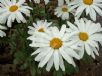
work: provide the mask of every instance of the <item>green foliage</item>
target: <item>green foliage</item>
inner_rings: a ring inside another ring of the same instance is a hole
[[[31,70],[31,74],[32,76],[36,76],[36,70],[33,65],[30,69]]]
[[[93,60],[91,56],[90,56],[85,52],[83,59],[82,59],[85,63],[90,64],[94,61]]]
[[[74,65],[68,64],[66,61],[65,63],[66,69],[66,73],[70,75],[70,74],[77,73],[79,70],[78,66],[76,64],[76,67],[72,66]]]
[[[6,45],[10,42],[10,38],[9,37],[5,37],[1,38],[0,36],[0,46],[5,46]]]

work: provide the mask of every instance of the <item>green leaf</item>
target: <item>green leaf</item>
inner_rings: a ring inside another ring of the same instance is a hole
[[[74,67],[73,65],[69,64],[66,62],[65,61],[66,73],[70,74],[77,73],[79,70],[78,66]]]
[[[36,71],[34,67],[32,66],[30,70],[31,71],[31,75],[34,76],[36,76]]]
[[[18,59],[14,59],[13,62],[15,64],[19,64],[19,60]]]
[[[55,71],[53,72],[53,76],[63,76],[63,73],[60,69],[59,71]]]
[[[9,37],[5,37],[1,38],[0,36],[0,46],[4,46],[8,44],[9,44],[10,40],[10,38]]]
[[[90,56],[85,52],[85,53],[82,60],[86,63],[89,64],[91,64],[93,61],[92,57]]]
[[[27,62],[23,64],[20,68],[23,70],[27,69],[29,64]]]

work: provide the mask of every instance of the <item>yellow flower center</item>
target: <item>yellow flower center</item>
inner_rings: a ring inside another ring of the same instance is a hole
[[[84,4],[89,5],[91,5],[93,2],[93,0],[83,0]]]
[[[62,41],[58,38],[53,38],[50,42],[50,46],[55,49],[59,49],[62,45]]]
[[[10,7],[9,10],[11,12],[15,12],[18,8],[18,6],[16,5],[14,5]]]
[[[45,32],[44,29],[45,28],[41,28],[37,31],[40,32]]]
[[[68,8],[64,7],[62,9],[63,12],[67,12],[68,10]]]
[[[88,38],[88,34],[84,32],[80,32],[79,35],[80,40],[85,41],[87,41],[89,37]]]

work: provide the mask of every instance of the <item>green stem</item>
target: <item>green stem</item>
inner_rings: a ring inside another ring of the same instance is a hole
[[[45,4],[45,19],[49,20],[48,19],[48,15],[47,10],[47,6]]]

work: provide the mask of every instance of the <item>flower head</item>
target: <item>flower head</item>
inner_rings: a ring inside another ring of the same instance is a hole
[[[33,27],[31,26],[27,27],[29,28],[28,34],[33,35],[34,35],[34,32],[44,32],[51,26],[52,22],[47,22],[47,20],[38,20],[37,23],[33,23]]]
[[[82,19],[78,20],[76,18],[75,24],[73,24],[69,22],[67,22],[69,27],[70,27],[70,33],[71,32],[77,32],[75,33],[74,33],[71,39],[74,40],[76,40],[76,42],[80,47],[81,45],[82,49],[79,53],[82,58],[84,54],[85,51],[88,55],[90,55],[94,58],[95,58],[95,54],[98,55],[100,54],[98,53],[99,47],[98,43],[101,43],[102,45],[102,36],[101,31],[102,33],[102,28],[100,24],[98,23],[94,23],[91,21],[86,19]],[[67,30],[68,31],[69,33],[69,30]]]
[[[69,18],[69,13],[72,13],[73,9],[72,10],[71,6],[65,5],[61,5],[63,6],[59,6],[55,9],[55,13],[54,14],[58,17],[59,17],[63,20],[68,20]]]
[[[58,0],[58,6],[62,6],[64,3],[64,1],[67,2],[65,4],[69,4],[69,0],[63,0]]]
[[[45,4],[48,4],[49,2],[49,0],[44,0]],[[35,3],[40,3],[40,0],[34,0]],[[30,0],[30,1],[31,1],[32,0]]]
[[[96,21],[96,16],[97,12],[101,17],[102,15],[102,9],[101,4],[102,6],[102,1],[100,0],[75,0],[69,5],[74,5],[71,7],[76,8],[77,8],[76,12],[76,16],[79,18],[82,14],[84,11],[87,16],[89,15],[92,20]]]
[[[0,8],[0,23],[4,23],[5,24],[7,20],[7,26],[10,27],[12,26],[12,22],[16,21],[15,20],[19,23],[24,22],[22,23],[26,23],[26,21],[24,17],[23,16],[24,13],[26,16],[30,16],[30,11],[28,10],[33,9],[23,3],[25,3],[25,0],[19,0],[18,2],[15,0],[9,1],[11,0],[1,0],[0,3],[1,1]]]
[[[81,59],[80,58],[76,52],[75,51],[77,47],[78,46],[72,45],[75,43],[72,41],[68,40],[69,36],[70,35],[65,32],[66,30],[66,25],[62,25],[60,32],[59,29],[56,27],[51,27],[48,31],[44,32],[38,32],[34,33],[36,34],[36,37],[33,39],[31,44],[29,45],[32,47],[38,47],[38,49],[31,54],[33,55],[37,54],[36,58],[35,56],[35,61],[38,61],[39,63],[39,67],[45,67],[43,66],[47,64],[46,69],[47,71],[51,71],[50,70],[54,63],[54,65],[55,69],[58,70],[59,70],[59,66],[62,70],[63,71],[65,71],[65,68],[63,59],[65,59],[68,63],[73,65],[74,67],[76,66],[74,61],[73,58],[73,57],[77,59]]]

